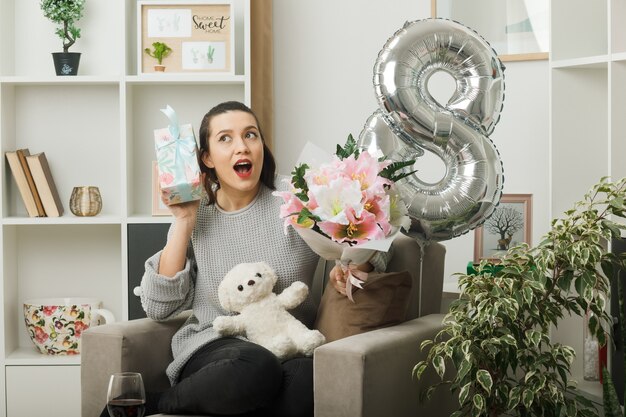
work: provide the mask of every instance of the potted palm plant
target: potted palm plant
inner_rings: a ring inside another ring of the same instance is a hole
[[[63,52],[56,52],[52,53],[55,69],[57,75],[77,75],[80,58],[81,54],[77,52],[69,52],[69,49],[76,41],[81,36],[80,29],[75,26],[76,22],[82,17],[85,3],[85,0],[41,0],[40,5],[45,17],[54,23],[58,25],[55,34],[61,38],[63,46]]]
[[[162,60],[170,54],[172,50],[167,44],[160,42],[153,42],[152,45],[152,50],[149,48],[145,48],[144,52],[150,56],[156,59],[158,64],[154,66],[155,71],[160,72],[164,72],[166,67],[162,64]]]

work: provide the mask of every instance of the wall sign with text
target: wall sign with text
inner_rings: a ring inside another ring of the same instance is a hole
[[[146,47],[152,49],[155,42],[163,43],[173,50],[162,61],[167,73],[196,72],[214,72],[234,74],[234,19],[231,2],[227,0],[219,1],[196,1],[192,0],[179,3],[153,0],[137,2],[138,31],[138,74],[154,73],[157,60],[145,52]]]

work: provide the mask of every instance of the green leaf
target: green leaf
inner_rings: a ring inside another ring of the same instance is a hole
[[[352,135],[353,134],[349,134],[348,138],[344,147],[337,145],[336,156],[342,160],[349,157],[349,156],[354,155],[355,159],[359,157],[359,152],[357,144]]]
[[[542,335],[541,332],[534,330],[528,330],[525,332],[525,336],[532,346],[537,347],[538,347],[541,340]]]
[[[472,402],[475,410],[480,411],[482,411],[484,408],[484,401],[485,403],[483,396],[479,394],[475,394],[472,399]]]
[[[462,362],[457,375],[457,380],[462,381],[471,369],[472,367],[471,363],[467,360],[467,356]]]
[[[427,367],[427,363],[424,361],[420,361],[413,369],[413,375],[416,379],[420,379],[422,377],[421,376]]]
[[[507,404],[507,410],[511,410],[517,406],[520,400],[521,394],[521,388],[518,384],[510,390],[509,394],[509,398]]]
[[[422,351],[428,346],[432,345],[434,343],[433,340],[424,340],[420,345],[420,350],[422,350]]]
[[[506,334],[500,337],[500,341],[507,344],[512,346],[517,347],[517,342],[513,336],[509,334]]]
[[[439,355],[434,357],[432,362],[435,369],[440,377],[443,379],[445,372],[445,365],[444,358]]]
[[[380,171],[379,175],[392,181],[396,182],[403,178],[413,174],[418,170],[396,174],[396,171],[402,170],[403,168],[408,167],[414,165],[415,160],[409,160],[407,161],[402,161],[394,162],[389,165],[381,171]]]
[[[462,407],[468,399],[472,382],[469,382],[462,387],[459,393],[459,403]]]
[[[524,287],[523,290],[524,299],[526,303],[530,306],[532,305],[533,295],[532,289],[528,287]]]
[[[490,394],[493,383],[493,382],[492,378],[489,372],[483,369],[482,369],[478,371],[477,370],[476,377],[478,381],[488,394],[489,392]]]
[[[531,407],[534,400],[534,393],[531,389],[527,388],[523,391],[522,396],[522,401],[523,405],[527,408]]]

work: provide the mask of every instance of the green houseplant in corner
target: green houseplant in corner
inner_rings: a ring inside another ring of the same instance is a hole
[[[69,49],[81,35],[80,30],[74,24],[82,17],[85,3],[85,0],[41,0],[40,5],[45,17],[54,23],[59,25],[55,31],[56,35],[61,38],[63,46],[63,52],[58,52],[52,53],[56,72],[57,75],[77,75],[80,58],[81,54],[76,52],[69,52]]]
[[[154,66],[155,71],[160,72],[164,72],[166,67],[162,64],[162,60],[170,54],[172,50],[167,44],[160,42],[153,42],[152,45],[152,50],[149,48],[145,48],[144,52],[150,56],[156,59],[158,64]]]
[[[566,315],[582,316],[590,311],[589,328],[603,345],[612,322],[605,308],[615,265],[624,266],[624,260],[606,251],[606,243],[613,237],[619,236],[626,227],[614,221],[617,217],[626,218],[626,179],[613,183],[604,178],[561,219],[554,220],[548,233],[538,245],[531,248],[526,245],[511,248],[502,259],[502,269],[487,268],[484,262],[478,267],[476,275],[460,275],[461,296],[451,306],[442,331],[431,341],[425,341],[420,348],[429,350],[427,360],[417,364],[412,372],[419,378],[425,369],[432,366],[442,378],[442,382],[423,391],[426,396],[440,385],[446,384],[459,395],[459,408],[452,416],[541,416],[548,417],[597,415],[591,402],[573,390],[570,368],[576,354],[573,348],[550,341],[549,332]],[[446,373],[446,367],[455,371]]]

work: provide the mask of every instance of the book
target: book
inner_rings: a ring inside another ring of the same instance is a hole
[[[26,160],[26,156],[30,155],[30,151],[26,148],[16,150],[17,155],[27,180],[29,187],[34,199],[38,213],[37,217],[45,217],[46,214],[34,181],[29,167]]]
[[[50,217],[60,217],[63,213],[63,206],[55,184],[52,175],[45,153],[44,151],[33,155],[26,156],[26,160],[42,202],[46,215]]]
[[[35,200],[27,180],[26,175],[23,169],[16,151],[10,151],[5,153],[5,155],[16,183],[29,217],[38,217],[39,214]]]

